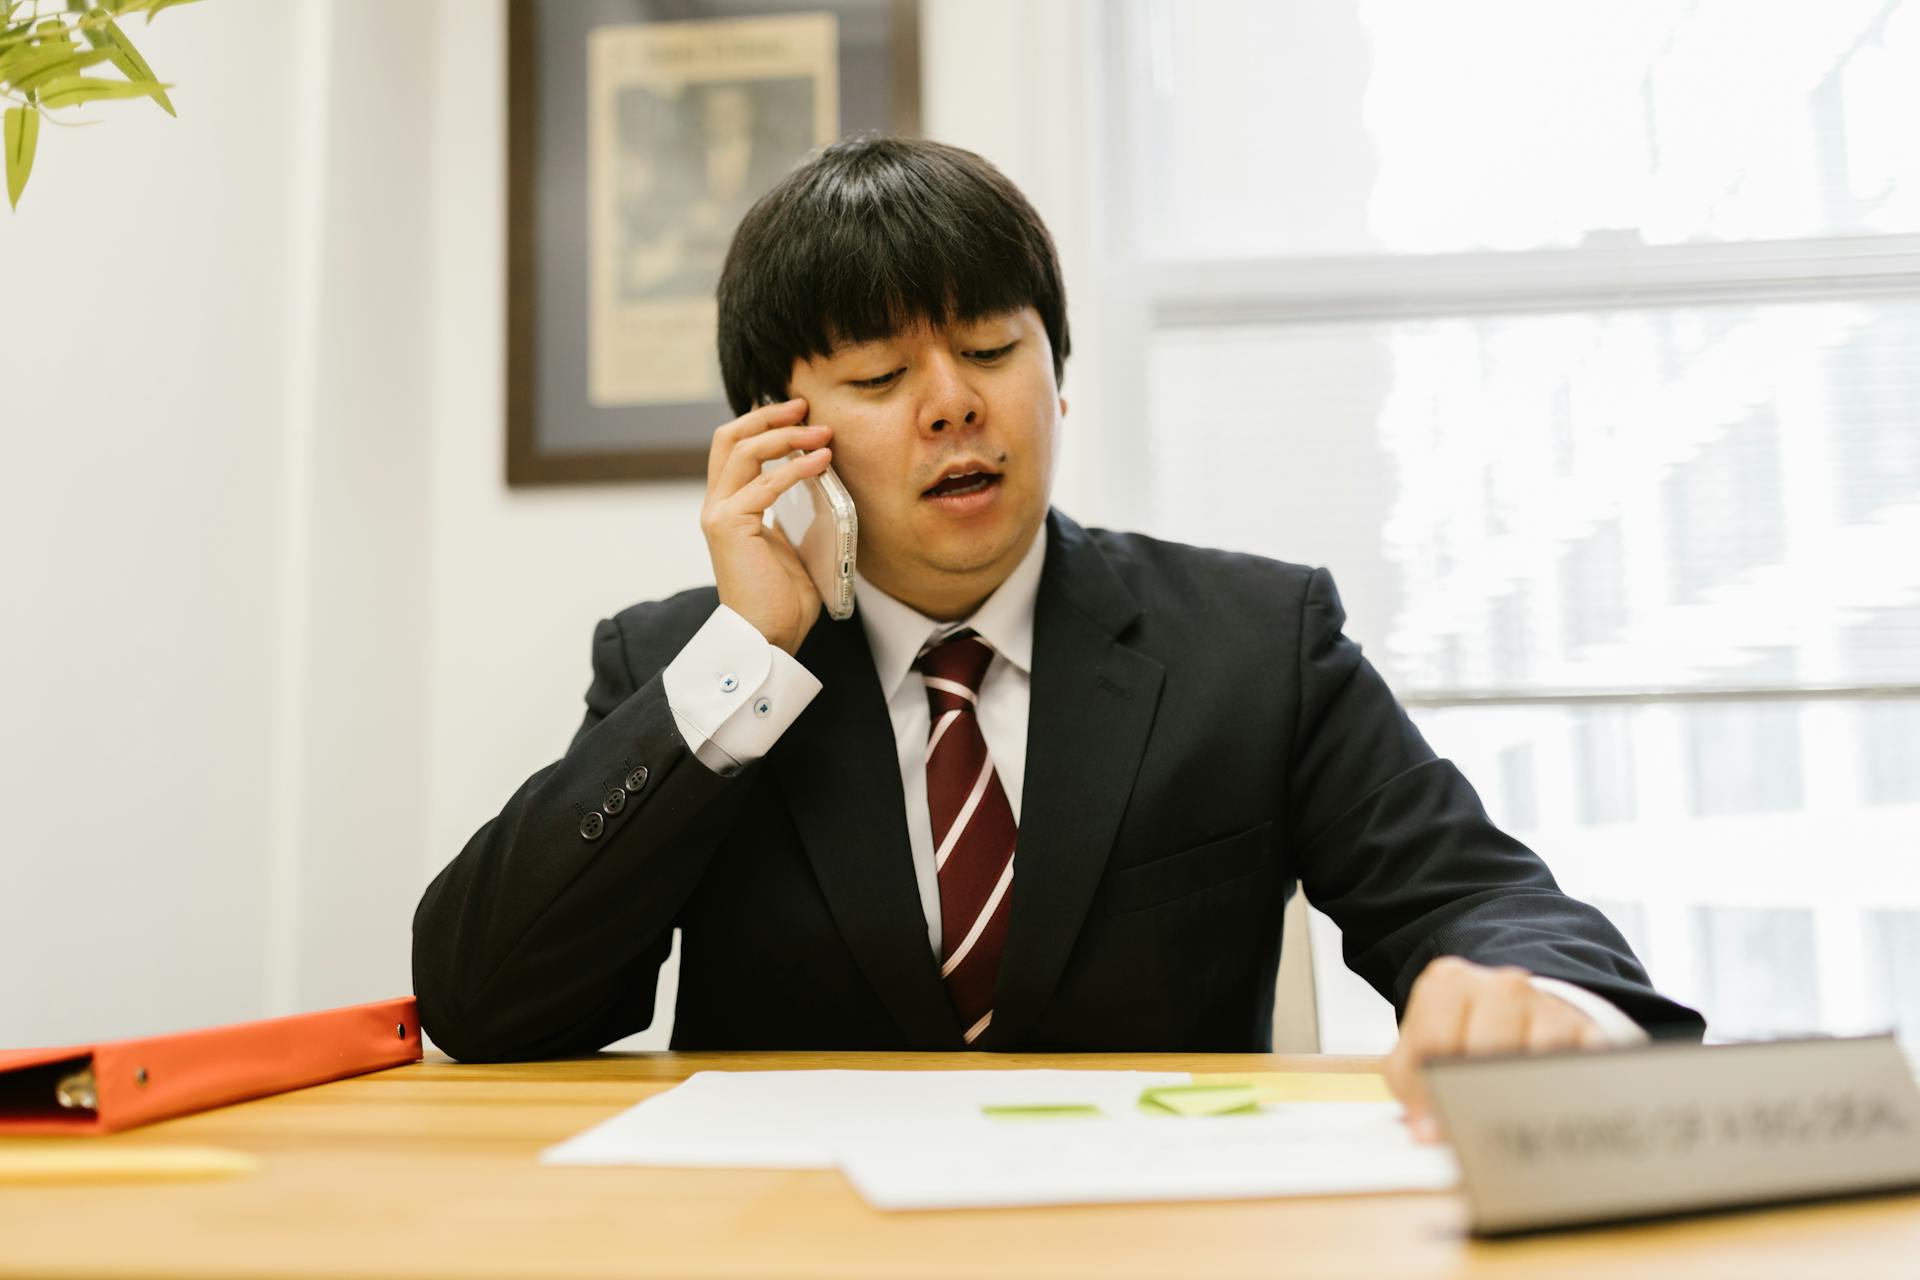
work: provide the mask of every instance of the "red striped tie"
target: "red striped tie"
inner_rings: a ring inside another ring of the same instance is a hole
[[[976,713],[979,684],[993,658],[993,650],[972,631],[963,631],[925,651],[915,663],[930,695],[931,725],[926,760],[929,806],[942,914],[942,975],[968,1044],[975,1044],[990,1026],[994,988],[1007,926],[1017,827],[1009,803],[987,751]]]

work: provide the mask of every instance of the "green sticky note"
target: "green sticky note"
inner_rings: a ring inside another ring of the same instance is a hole
[[[1257,1091],[1252,1085],[1236,1084],[1232,1085],[1200,1085],[1151,1087],[1143,1091],[1139,1100],[1140,1109],[1147,1112],[1185,1116],[1208,1116],[1255,1113],[1259,1110]]]
[[[1382,1076],[1374,1072],[1336,1073],[1313,1071],[1285,1071],[1249,1073],[1194,1073],[1192,1083],[1214,1085],[1238,1084],[1253,1087],[1261,1103],[1333,1102],[1392,1102],[1393,1096]]]
[[[1101,1113],[1097,1107],[1089,1104],[1000,1104],[996,1105],[983,1105],[982,1112],[990,1118],[1005,1120],[1029,1120],[1086,1117],[1098,1117]]]

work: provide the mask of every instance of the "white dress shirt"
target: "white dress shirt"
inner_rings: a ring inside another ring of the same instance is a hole
[[[971,627],[995,652],[979,690],[977,720],[1017,824],[1021,815],[1030,699],[1034,612],[1047,543],[1043,529],[1014,571],[971,617],[961,622],[938,623],[879,590],[856,573],[856,612],[864,627],[896,741],[912,859],[931,950],[937,960],[942,953],[941,915],[925,771],[930,714],[926,690],[910,666],[928,641]],[[663,680],[677,728],[704,765],[727,776],[766,753],[817,694],[822,685],[806,668],[727,606],[721,605],[663,672]],[[1605,998],[1562,980],[1533,976],[1534,989],[1563,1000],[1593,1019],[1616,1047],[1646,1043],[1647,1033]]]

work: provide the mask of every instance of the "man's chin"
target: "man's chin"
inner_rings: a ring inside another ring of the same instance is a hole
[[[1029,536],[1044,517],[1043,512],[1040,518],[1019,520],[1004,518],[981,521],[971,527],[938,527],[927,531],[915,549],[917,559],[940,572],[954,574],[977,574],[1002,565],[1009,570],[1028,545]]]
[[[884,549],[871,546],[863,535],[863,552],[874,566],[868,578],[880,586],[879,577],[915,579],[927,585],[942,579],[952,582],[971,579],[988,594],[1018,563],[1036,526],[1045,516],[1021,524],[997,521],[974,529],[940,528],[918,528],[910,546]],[[882,563],[898,566],[898,573],[881,568]]]

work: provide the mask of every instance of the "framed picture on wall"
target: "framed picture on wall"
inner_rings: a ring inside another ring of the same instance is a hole
[[[823,3],[735,0],[509,0],[507,478],[513,486],[702,477],[712,429],[734,417],[722,391],[715,345],[715,286],[732,232],[747,209],[814,147],[861,132],[916,134],[919,127],[917,0],[829,0]]]

